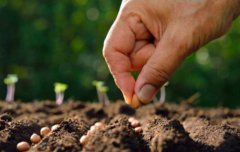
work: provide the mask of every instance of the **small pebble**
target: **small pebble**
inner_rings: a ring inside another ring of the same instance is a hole
[[[83,135],[80,139],[80,144],[85,145],[87,143],[88,139],[89,136],[87,135]]]
[[[49,132],[50,134],[50,130],[51,131],[49,127],[44,127],[42,128],[41,128],[40,133],[42,136],[46,136]]]
[[[134,120],[131,122],[131,126],[135,128],[135,127],[139,127],[140,126],[140,122],[138,120]]]
[[[26,151],[30,149],[30,147],[29,143],[28,143],[24,141],[23,141],[17,144],[17,150],[20,151]]]
[[[53,131],[57,130],[60,126],[59,124],[56,124],[51,127],[51,131]]]
[[[143,130],[142,127],[137,127],[133,129],[135,130],[134,131],[138,133],[142,133]]]
[[[30,137],[31,142],[35,144],[39,143],[41,141],[41,137],[37,134],[33,133],[35,134],[31,134],[33,135]]]

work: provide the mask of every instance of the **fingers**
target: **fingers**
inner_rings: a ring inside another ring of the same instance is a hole
[[[138,98],[142,104],[145,104],[152,100],[153,97],[162,85],[167,81],[178,66],[185,57],[186,56],[184,52],[185,46],[182,42],[186,41],[188,40],[186,39],[182,41],[184,39],[179,38],[174,33],[172,29],[170,32],[168,31],[164,34],[162,38],[158,44],[156,50],[147,62],[142,69],[136,82],[135,91]]]
[[[133,50],[135,42],[135,36],[134,34],[126,23],[118,20],[116,20],[116,21],[111,28],[109,32],[105,41],[103,51],[103,55],[114,78],[115,82],[124,95],[125,100],[129,105],[131,102],[134,90],[135,82],[135,81],[133,77],[130,72],[131,72],[131,63],[128,54]]]
[[[132,103],[133,94],[134,94],[135,81],[131,73],[132,71],[136,71],[141,69],[151,55],[154,50],[154,45],[148,44],[149,39],[151,39],[151,35],[144,25],[141,21],[140,17],[136,15],[123,15],[121,10],[120,13],[110,30],[105,41],[103,51],[103,55],[107,63],[111,73],[118,87],[122,92],[126,102],[134,107],[138,107],[138,103]]]
[[[130,58],[132,65],[133,71],[139,71],[137,72],[141,71],[142,68],[146,63],[150,57],[151,57],[155,50],[156,49],[154,44],[150,43],[147,41],[138,41],[137,43],[136,41],[135,47],[133,52],[131,53]]]

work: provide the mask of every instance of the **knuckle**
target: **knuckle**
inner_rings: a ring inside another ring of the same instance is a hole
[[[116,58],[115,59],[115,55],[116,57],[115,52],[114,53],[109,45],[107,48],[104,48],[102,54],[111,72],[113,72],[118,64]]]
[[[108,40],[105,39],[103,48],[102,53],[102,54],[106,61],[107,60],[110,58],[111,53],[108,48],[110,47],[108,46],[106,41]]]
[[[108,58],[108,53],[105,47],[104,47],[102,51],[102,54],[105,59]]]

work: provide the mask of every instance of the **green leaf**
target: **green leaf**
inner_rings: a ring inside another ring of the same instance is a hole
[[[104,82],[102,81],[94,80],[92,83],[94,86],[98,88],[99,87],[103,86],[104,84]]]
[[[57,82],[54,84],[54,89],[55,93],[60,93],[65,91],[68,87],[68,85],[63,83]]]
[[[104,86],[103,86],[99,88],[99,91],[103,93],[105,93],[110,89],[108,87]]]
[[[7,85],[13,84],[17,82],[18,82],[18,76],[15,74],[8,74],[6,78],[4,79],[4,83]]]
[[[105,93],[110,89],[106,86],[105,86],[103,81],[100,81],[94,80],[92,83],[96,88],[99,92]]]

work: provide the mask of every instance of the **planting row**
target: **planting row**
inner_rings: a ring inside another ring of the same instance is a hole
[[[103,107],[102,104],[96,103],[93,104],[69,101],[59,106],[51,102],[44,102],[22,103],[16,102],[10,103],[0,102],[0,151],[6,152],[23,151],[27,150],[36,152],[49,151],[67,151],[71,152],[80,151],[133,151],[147,152],[149,151],[170,152],[174,151],[178,152],[183,151],[231,151],[236,152],[240,150],[240,110],[230,110],[225,108],[207,109],[196,108],[191,105],[185,104],[180,105],[155,103],[142,107],[137,110],[127,106],[122,102],[110,103],[107,107]]]
[[[18,81],[18,78],[16,74],[9,74],[4,80],[4,82],[7,86],[7,92],[5,100],[8,102],[14,102],[15,86]],[[109,104],[109,99],[107,95],[108,87],[104,85],[104,82],[95,80],[91,83],[96,87],[98,97],[98,101],[104,106],[108,106]],[[63,83],[57,82],[55,83],[54,84],[54,90],[56,95],[56,99],[55,101],[57,105],[61,105],[63,103],[64,97],[64,93],[68,87],[68,85]],[[165,100],[166,93],[165,86],[169,83],[166,83],[160,90],[160,96],[159,102],[156,96],[153,99],[154,102],[158,102],[162,104]],[[133,108],[137,108],[141,105],[137,104],[132,104]]]

